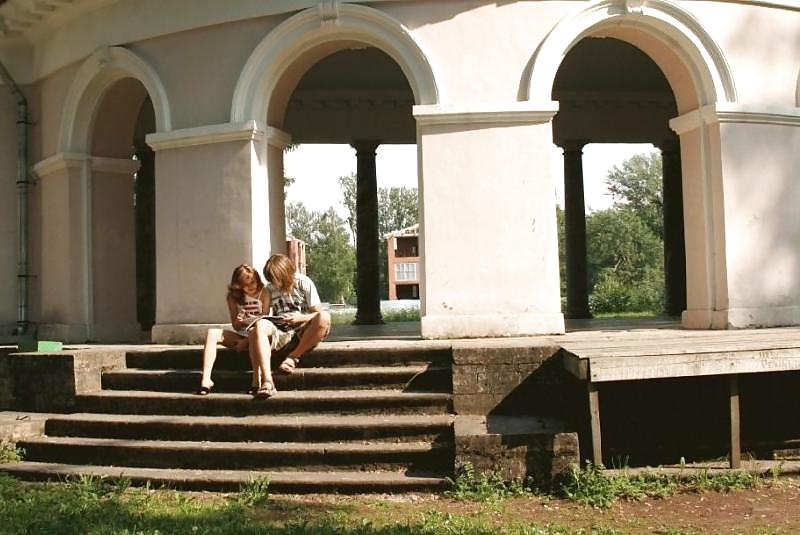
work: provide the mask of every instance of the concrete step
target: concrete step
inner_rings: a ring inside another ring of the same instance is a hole
[[[211,442],[119,439],[75,437],[40,437],[19,442],[18,446],[25,450],[25,459],[29,461],[85,465],[131,466],[153,468],[214,469],[259,469],[305,471],[343,470],[370,471],[380,470],[389,471],[409,470],[435,472],[450,475],[453,471],[453,449],[450,445],[416,442],[394,444],[385,442],[345,443],[331,442],[309,443],[287,442]]]
[[[422,365],[415,366],[371,366],[328,368],[299,368],[291,375],[275,373],[274,378],[278,390],[337,389],[398,389],[418,391],[448,391],[452,388],[450,368],[445,367]],[[200,370],[180,370],[130,369],[104,372],[102,376],[102,385],[103,389],[164,391],[181,392],[194,392],[199,386]],[[246,391],[251,382],[252,371],[215,370],[212,376],[216,392],[241,392]]]
[[[158,414],[224,416],[240,416],[270,414],[446,414],[452,412],[452,395],[447,393],[405,392],[390,390],[351,390],[347,391],[331,390],[283,391],[268,399],[255,399],[247,394],[212,393],[207,396],[199,396],[187,393],[172,393],[141,391],[104,390],[99,392],[76,396],[78,411],[83,412],[126,414]]]
[[[450,367],[451,363],[451,350],[438,344],[431,346],[399,343],[379,345],[337,342],[323,344],[314,350],[304,355],[301,361],[303,368],[326,367],[381,366],[403,366],[427,364]],[[127,366],[131,368],[160,369],[200,369],[202,359],[202,346],[189,346],[188,347],[133,349],[126,352]],[[246,352],[240,353],[220,347],[214,369],[225,370],[250,370],[249,358]]]
[[[269,488],[272,493],[367,493],[429,491],[443,490],[450,485],[449,479],[433,474],[410,472],[351,472],[341,471],[319,472],[277,472],[271,471],[158,469],[121,466],[112,467],[106,466],[68,465],[55,463],[21,462],[0,465],[0,471],[25,480],[62,480],[67,477],[85,475],[112,478],[125,478],[135,485],[149,484],[154,487],[165,486],[180,490],[236,491],[243,485],[254,479],[266,478],[270,481]]]
[[[361,440],[395,442],[430,442],[453,443],[453,417],[449,415],[389,415],[351,416],[329,415],[279,416],[271,415],[235,417],[221,416],[180,416],[78,413],[49,417],[44,425],[44,434],[51,436],[70,436],[146,440],[229,441],[278,441],[299,442],[354,441]]]

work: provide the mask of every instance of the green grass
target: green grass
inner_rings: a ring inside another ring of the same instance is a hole
[[[382,318],[385,323],[420,321],[420,313],[419,309],[407,308],[395,310],[382,311]],[[331,320],[333,325],[347,325],[352,324],[355,319],[355,312],[331,312]]]
[[[24,455],[24,451],[12,444],[3,442],[0,442],[0,464],[11,463],[21,461]]]
[[[454,499],[463,501],[496,502],[512,497],[525,496],[534,494],[533,486],[519,478],[507,482],[500,473],[495,471],[489,471],[477,472],[471,463],[466,463],[458,469],[455,480],[452,484],[452,489],[445,492],[445,495]]]
[[[368,518],[349,508],[347,504],[286,503],[269,497],[267,480],[255,480],[243,485],[241,492],[230,495],[202,493],[184,493],[166,489],[133,488],[125,478],[116,480],[98,477],[78,477],[55,483],[24,483],[0,473],[0,534],[25,533],[68,535],[87,534],[97,535],[112,534],[192,534],[265,534],[288,535],[307,534],[330,535],[432,535],[436,534],[517,535],[617,535],[613,530],[587,530],[506,520],[491,515],[444,512],[431,508],[407,517],[378,513],[376,518]]]
[[[764,481],[763,476],[745,471],[729,471],[714,473],[705,470],[695,474],[679,475],[666,474],[653,471],[645,471],[634,474],[625,473],[605,474],[603,467],[587,463],[584,468],[574,465],[561,477],[552,490],[555,494],[583,504],[605,509],[619,499],[634,500],[638,501],[647,498],[665,498],[681,492],[699,492],[708,491],[727,492],[756,487]]]

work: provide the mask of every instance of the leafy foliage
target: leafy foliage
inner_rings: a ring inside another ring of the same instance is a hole
[[[3,464],[17,462],[22,460],[24,453],[22,449],[16,447],[12,444],[4,442],[0,442],[0,464]]]
[[[662,172],[660,154],[655,153],[635,155],[610,171],[606,181],[615,201],[611,208],[586,215],[587,255],[587,267],[590,291],[590,307],[593,314],[644,312],[658,313],[663,309],[664,291],[664,274]],[[557,208],[560,259],[561,293],[566,295],[565,236],[564,212]]]
[[[308,274],[314,281],[322,299],[333,302],[342,302],[350,300],[354,292],[352,274],[355,269],[355,252],[350,243],[344,220],[331,208],[322,213],[310,211],[301,203],[288,203],[286,210],[287,231],[294,237],[307,243]]]
[[[471,463],[466,463],[458,469],[452,490],[445,492],[448,496],[458,500],[488,502],[496,502],[510,497],[532,495],[532,487],[519,479],[508,481],[497,471],[485,471],[478,474]]]

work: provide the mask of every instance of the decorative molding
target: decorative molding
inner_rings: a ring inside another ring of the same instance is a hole
[[[271,146],[276,147],[283,150],[291,144],[292,138],[290,134],[277,128],[271,127],[267,127],[266,132],[267,143]]]
[[[334,25],[338,23],[340,2],[337,0],[322,0],[318,6],[321,26]]]
[[[140,169],[141,162],[131,159],[102,157],[92,156],[90,159],[90,166],[93,171],[127,175],[133,175]]]
[[[60,152],[38,162],[32,166],[32,170],[38,179],[42,179],[52,174],[71,169],[79,169],[89,159],[89,155],[78,153],[68,153]]]
[[[694,16],[672,2],[661,0],[595,0],[585,4],[581,2],[577,10],[557,23],[538,47],[532,58],[520,92],[527,100],[543,100],[550,97],[556,73],[567,53],[578,41],[593,35],[608,35],[602,31],[626,25],[648,32],[673,47],[674,51],[679,52],[691,70],[698,74],[694,81],[701,102],[708,103],[724,99],[733,102],[737,100],[736,88],[730,68],[721,49]]]
[[[251,54],[242,70],[234,92],[231,108],[231,123],[253,119],[265,122],[273,90],[284,74],[302,54],[324,44],[338,40],[357,41],[380,49],[392,58],[402,69],[412,89],[417,104],[437,104],[440,98],[431,63],[418,42],[400,22],[383,12],[373,8],[354,4],[336,4],[336,25],[323,24],[324,2],[314,9],[307,9],[289,18],[268,33]]]
[[[171,113],[166,90],[155,70],[141,58],[132,52],[122,47],[103,47],[96,50],[80,67],[67,93],[63,110],[59,140],[60,152],[88,152],[90,131],[95,112],[106,90],[119,80],[130,77],[138,80],[145,88],[153,104],[157,131],[166,132],[171,130]]]
[[[692,111],[670,120],[669,125],[678,135],[698,129],[702,126],[720,123],[739,123],[772,125],[800,127],[800,109],[792,108],[761,107],[731,103],[719,103],[705,106],[697,110]]]
[[[159,132],[146,135],[146,142],[153,150],[157,151],[203,145],[239,141],[255,141],[264,139],[266,128],[262,123],[254,120],[244,121],[245,122],[219,124],[176,130],[169,132]]]
[[[418,105],[413,107],[413,114],[419,126],[465,125],[498,125],[540,124],[550,122],[557,112],[559,103],[555,101],[536,103],[526,101],[521,102],[494,104],[474,106],[434,105]]]

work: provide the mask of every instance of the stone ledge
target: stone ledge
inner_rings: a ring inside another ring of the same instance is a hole
[[[530,417],[480,416],[457,416],[454,423],[455,441],[455,462],[457,467],[470,462],[477,473],[488,471],[499,472],[505,480],[532,478],[536,483],[545,485],[572,464],[579,464],[579,445],[577,433],[565,432],[562,424],[554,419]]]

